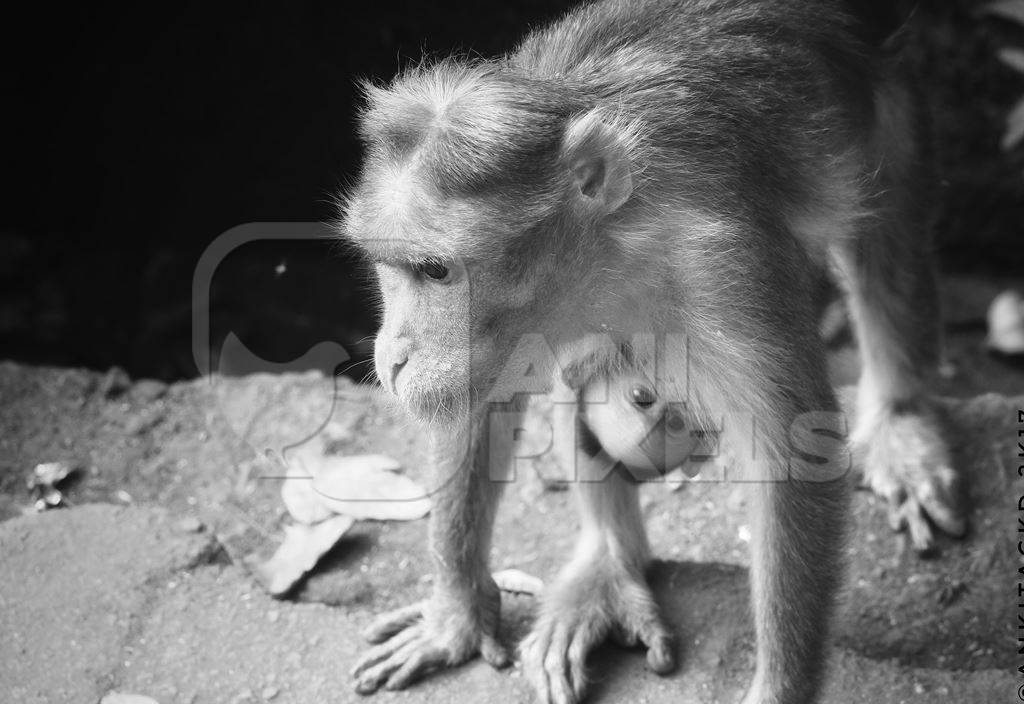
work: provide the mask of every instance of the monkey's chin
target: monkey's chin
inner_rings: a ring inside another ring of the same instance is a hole
[[[431,425],[444,426],[450,426],[467,417],[470,409],[468,396],[447,390],[432,389],[426,390],[400,387],[395,394],[398,401],[408,414],[417,420]]]

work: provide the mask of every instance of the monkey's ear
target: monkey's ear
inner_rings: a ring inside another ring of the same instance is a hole
[[[569,126],[564,140],[564,155],[572,180],[573,193],[584,209],[599,217],[614,212],[626,202],[634,189],[626,138],[615,127],[604,122],[595,110],[573,121]]]

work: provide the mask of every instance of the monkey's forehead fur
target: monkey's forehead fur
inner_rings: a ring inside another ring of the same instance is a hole
[[[373,258],[467,257],[558,215],[568,195],[566,137],[574,121],[593,115],[619,135],[635,182],[631,205],[678,207],[681,169],[694,180],[691,206],[744,217],[732,195],[760,193],[766,202],[798,202],[811,187],[795,154],[807,155],[807,140],[819,140],[822,154],[844,149],[870,119],[875,71],[861,27],[838,0],[615,0],[580,7],[552,26],[530,34],[513,54],[489,61],[444,60],[405,71],[385,87],[363,84],[367,102],[358,122],[368,153],[358,184],[343,200],[342,234]],[[660,184],[670,184],[675,193],[659,191]]]

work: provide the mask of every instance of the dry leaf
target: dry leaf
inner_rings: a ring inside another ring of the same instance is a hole
[[[542,592],[544,587],[543,581],[539,578],[517,569],[506,569],[493,574],[493,578],[500,590],[507,592],[528,594],[536,596]]]
[[[335,516],[312,526],[300,525],[285,526],[285,539],[270,559],[254,568],[255,575],[271,595],[278,596],[285,594],[323,557],[354,524],[354,519],[349,516]]]
[[[411,479],[395,472],[399,464],[390,458],[380,455],[363,455],[346,457],[322,456],[316,461],[317,466],[311,468],[308,456],[304,458],[313,478],[312,487],[323,503],[333,511],[361,519],[392,520],[413,520],[423,517],[429,512],[430,503],[424,489]]]
[[[302,524],[311,525],[330,518],[335,513],[323,503],[319,495],[313,488],[311,475],[297,465],[289,464],[286,471],[286,476],[281,488],[281,496],[286,508],[293,519]]]
[[[111,692],[102,697],[99,704],[159,704],[156,700],[147,696],[135,694]]]

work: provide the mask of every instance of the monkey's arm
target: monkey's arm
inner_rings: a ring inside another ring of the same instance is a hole
[[[357,692],[370,694],[383,686],[389,689],[402,689],[427,671],[464,662],[479,652],[487,662],[498,668],[509,664],[509,655],[497,638],[500,615],[500,593],[491,576],[487,563],[495,509],[502,483],[492,478],[487,467],[475,453],[466,451],[468,444],[464,435],[455,437],[435,431],[431,437],[433,465],[440,488],[435,495],[430,517],[430,550],[435,563],[434,591],[428,600],[382,615],[366,630],[365,635],[370,642],[379,643],[364,654],[353,669]]]

